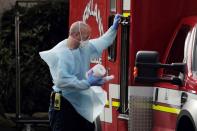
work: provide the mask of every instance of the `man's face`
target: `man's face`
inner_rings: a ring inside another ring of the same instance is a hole
[[[86,28],[83,28],[81,29],[79,24],[79,29],[80,39],[79,46],[82,47],[86,46],[89,42],[90,36],[90,30],[87,25]]]
[[[71,35],[71,36],[75,42],[73,44],[74,48],[82,47],[86,45],[88,45],[86,44],[90,42],[89,41],[91,33],[91,27],[90,29],[89,25],[84,25],[86,24],[79,22],[77,22],[72,25],[71,26],[71,33],[73,28],[73,31],[77,26],[78,32],[73,32]]]
[[[85,41],[90,39],[90,37],[91,31],[89,27],[85,27],[87,28],[83,28],[79,29],[80,37],[80,41]]]

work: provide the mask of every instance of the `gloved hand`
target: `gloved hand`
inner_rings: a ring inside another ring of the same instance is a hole
[[[113,29],[116,29],[117,31],[119,23],[121,19],[121,15],[120,14],[116,14],[114,18],[113,25],[112,24]]]
[[[102,77],[98,77],[93,75],[93,72],[90,72],[88,75],[87,80],[91,87],[92,86],[100,86],[104,84],[104,81]]]

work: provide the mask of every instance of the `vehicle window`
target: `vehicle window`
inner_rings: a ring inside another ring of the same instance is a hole
[[[123,10],[125,11],[126,10],[130,10],[131,0],[123,0]]]
[[[188,37],[188,32],[190,31],[191,27],[188,25],[183,24],[177,34],[173,43],[167,59],[167,62],[165,62],[169,64],[174,63],[182,63],[185,58],[184,57],[184,48],[186,40],[187,35]],[[178,75],[178,72],[174,71],[175,70],[164,69],[164,74]]]
[[[116,0],[110,0],[110,11],[112,12],[116,12]]]
[[[188,52],[189,44],[191,40],[191,35],[192,31],[189,31],[189,32],[186,38],[185,42],[184,51],[184,55],[183,62],[186,63],[187,63]]]
[[[193,49],[193,53],[192,57],[193,55],[192,60],[192,71],[193,71],[197,72],[197,30],[196,32],[197,25],[195,28],[195,37]],[[196,72],[195,74],[197,74]]]
[[[113,44],[109,47],[108,48],[108,60],[112,62],[115,62],[116,61],[117,49],[117,36],[116,38],[113,42]],[[109,18],[109,22],[108,20],[109,23],[108,24],[110,27],[113,23],[114,15],[111,15]]]
[[[193,70],[192,67],[193,69],[193,64],[192,66],[193,62],[193,59],[192,61],[193,57],[192,58],[193,54],[193,50],[194,46],[195,36],[196,29],[194,27],[191,31],[191,33],[188,43],[188,47],[187,51],[188,49],[186,56],[187,54],[187,61],[186,61],[189,72]]]

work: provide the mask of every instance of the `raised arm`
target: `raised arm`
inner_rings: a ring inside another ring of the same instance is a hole
[[[90,40],[90,42],[97,50],[99,54],[101,54],[103,50],[110,46],[112,44],[116,37],[118,26],[120,20],[120,16],[121,15],[117,14],[114,19],[113,25],[100,37],[95,39]]]

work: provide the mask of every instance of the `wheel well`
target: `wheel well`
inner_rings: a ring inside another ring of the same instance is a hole
[[[188,116],[182,116],[179,120],[176,131],[195,131],[195,128],[191,120]]]

